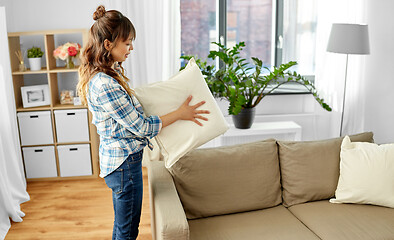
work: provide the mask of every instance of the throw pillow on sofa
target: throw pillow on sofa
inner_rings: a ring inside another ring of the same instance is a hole
[[[255,210],[272,207],[281,203],[281,192],[279,166],[277,151],[277,147],[275,139],[263,141],[243,144],[238,145],[204,149],[196,149],[187,154],[174,164],[169,170],[173,177],[177,190],[179,196],[183,205],[187,218],[191,219]]]
[[[346,136],[343,140],[341,147],[340,174],[338,185],[335,193],[335,197],[329,201],[335,203],[348,203],[371,204],[394,208],[394,144],[385,144],[379,145],[371,143],[363,143],[353,142]]]
[[[209,121],[202,121],[202,127],[191,121],[178,121],[162,129],[156,138],[157,142],[160,147],[161,153],[167,168],[171,167],[178,159],[192,149],[200,146],[214,138],[226,132],[229,127],[223,115],[211,93],[205,81],[199,68],[192,58],[186,68],[168,80],[152,84],[135,89],[136,96],[141,103],[147,115],[164,115],[175,110],[185,101],[188,96],[193,95],[193,98],[189,104],[193,105],[203,100],[207,102],[199,109],[209,110],[211,114],[205,114]]]
[[[297,204],[313,201],[328,199],[334,196],[338,181],[339,175],[340,149],[343,137],[339,138],[317,141],[306,141],[302,142],[292,141],[278,141],[279,149],[279,157],[281,172],[283,192],[283,205],[287,207]],[[370,132],[350,136],[352,141],[367,142],[373,142],[373,134]]]

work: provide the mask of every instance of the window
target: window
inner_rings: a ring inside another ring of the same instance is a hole
[[[294,70],[304,75],[314,75],[315,71],[316,26],[317,24],[317,1],[313,0],[283,0],[279,2],[278,10],[281,9],[282,11],[278,13],[277,36],[276,61],[276,65],[291,61],[297,61],[298,63]]]
[[[298,65],[293,70],[306,76],[313,81],[315,68],[315,47],[317,15],[316,10],[318,1],[312,0],[217,0],[215,5],[212,0],[181,0],[181,44],[182,54],[189,55],[195,55],[205,60],[210,50],[215,47],[211,42],[219,42],[230,48],[240,41],[245,41],[246,46],[243,51],[243,57],[251,61],[251,57],[259,57],[267,67],[291,61],[297,61]],[[282,85],[280,92],[303,92],[303,87],[295,83],[294,87]]]
[[[261,59],[267,66],[271,66],[271,60],[272,26],[273,28],[272,19],[272,0],[254,0],[250,1],[240,0],[227,0],[227,18],[227,23],[223,22],[226,26],[226,46],[231,47],[240,41],[244,41],[246,46],[243,51],[245,58],[251,61],[251,57],[255,56]],[[225,4],[226,0],[222,2]]]
[[[217,41],[216,13],[217,15],[216,6],[212,0],[180,0],[181,16],[181,50],[183,55],[194,55],[205,60],[209,53],[213,45],[209,43]]]

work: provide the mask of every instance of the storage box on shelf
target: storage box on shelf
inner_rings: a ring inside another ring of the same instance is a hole
[[[89,141],[88,123],[87,114],[87,109],[71,109],[67,110],[54,110],[56,129],[57,141],[58,143],[75,142],[85,142]]]
[[[78,176],[91,175],[92,171],[90,157],[90,149],[89,144],[78,144],[76,145],[65,145],[57,146],[58,156],[59,156],[60,176],[63,177]]]
[[[50,111],[35,111],[33,112],[21,112],[17,113],[17,115],[19,126],[21,145],[39,145],[52,144],[54,143],[53,138],[52,124],[51,113]]]
[[[66,69],[62,61],[57,62],[53,56],[53,52],[57,46],[69,41],[79,42],[83,47],[87,40],[87,29],[75,29],[73,30],[62,30],[27,32],[16,32],[8,34],[10,55],[15,101],[18,118],[19,128],[25,168],[27,179],[37,179],[54,180],[65,179],[64,177],[82,178],[91,177],[97,177],[99,173],[98,162],[98,149],[99,141],[95,126],[91,124],[92,116],[85,106],[64,105],[60,103],[59,95],[63,79],[62,74],[74,74],[78,78],[78,70],[77,66],[73,69]],[[42,70],[32,71],[28,68],[25,72],[19,70],[19,61],[15,52],[21,49],[22,44],[27,47],[25,39],[31,36],[34,44],[39,41],[38,45],[43,45],[44,57]],[[49,88],[50,105],[24,108],[22,98],[21,87],[34,85],[47,84]],[[41,81],[36,81],[37,77]]]
[[[57,177],[57,172],[54,146],[42,146],[38,147],[22,147],[26,172],[26,176],[28,179],[33,178],[40,178]]]

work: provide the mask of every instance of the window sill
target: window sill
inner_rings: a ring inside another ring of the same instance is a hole
[[[270,95],[278,95],[295,94],[311,94],[303,85],[296,83],[289,83],[283,85],[277,89],[273,91]],[[265,90],[268,91],[270,91],[270,89]]]

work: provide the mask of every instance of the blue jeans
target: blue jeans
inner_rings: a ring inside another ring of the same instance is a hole
[[[121,240],[134,240],[137,238],[139,230],[138,229],[140,221],[142,203],[143,191],[142,166],[141,165],[143,151],[131,155],[126,159],[122,165],[113,172],[105,177],[104,178],[107,185],[112,191],[113,204],[115,217],[114,222],[112,240]]]

